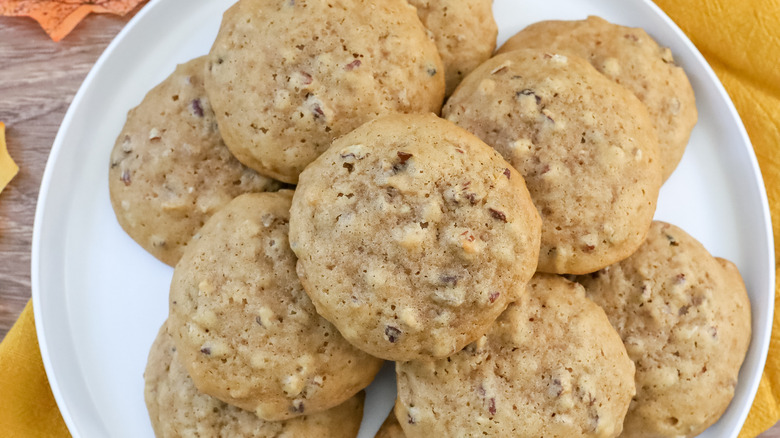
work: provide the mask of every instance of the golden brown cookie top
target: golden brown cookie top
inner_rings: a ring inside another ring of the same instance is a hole
[[[156,438],[174,438],[195,436],[204,437],[267,438],[319,438],[329,436],[352,438],[357,436],[363,414],[364,391],[359,393],[338,406],[317,414],[307,415],[284,421],[272,422],[264,421],[252,413],[224,403],[213,397],[200,393],[196,388],[183,365],[179,361],[179,355],[165,324],[161,328],[151,348],[144,377],[145,383],[145,400]]]
[[[630,92],[601,75],[586,61],[578,57],[537,50],[519,50],[496,56],[480,66],[464,80],[442,110],[445,118],[472,132],[503,155],[523,176],[543,222],[542,241],[538,271],[554,273],[586,273],[595,271],[630,255],[642,242],[654,214],[661,181],[657,155],[658,146],[655,132],[644,105]]]
[[[119,223],[128,234],[145,249],[166,264],[173,266],[180,258],[191,238],[209,217],[235,197],[243,193],[278,190],[280,184],[242,165],[225,146],[218,130],[215,116],[203,86],[206,58],[202,57],[178,66],[172,74],[149,92],[140,104],[128,113],[127,120],[112,150],[109,174],[109,186],[112,204]]]
[[[331,141],[376,117],[390,113],[438,112],[443,101],[445,81],[440,56],[412,7],[404,0],[293,0],[241,0],[225,13],[219,33],[209,55],[210,63],[206,83],[225,142],[240,161],[261,173],[289,183],[296,183],[300,172],[330,145]]]
[[[692,130],[698,119],[694,93],[689,80],[683,69],[677,65],[670,50],[661,46],[641,28],[633,28],[617,25],[592,15],[585,20],[573,21],[544,21],[530,25],[511,38],[499,49],[498,53],[527,48],[543,49],[572,54],[585,58],[601,73],[630,90],[646,105],[657,132],[660,146],[659,158],[664,181],[668,178],[681,160]]]
[[[716,260],[701,244],[678,227],[662,222],[654,222],[645,243],[628,259],[592,274],[578,277],[578,281],[584,285],[590,298],[604,308],[612,324],[620,334],[631,358],[636,364],[637,394],[625,421],[624,437],[695,436],[718,420],[733,396],[739,370],[751,338],[751,320],[750,305],[744,285],[735,266],[729,262]]]
[[[495,49],[498,30],[493,14],[493,0],[408,0],[417,10],[418,15],[423,24],[433,35],[445,69],[446,87],[446,95],[450,96],[463,78],[480,64],[490,58]]]
[[[538,253],[540,221],[520,175],[500,155],[471,134],[433,115],[393,115],[375,120],[339,139],[302,173],[293,201],[290,231],[291,248],[299,256],[298,275],[321,315],[330,320],[351,343],[375,356],[391,360],[449,356],[477,338],[504,309],[522,294],[525,284],[533,274]]]
[[[358,350],[341,337],[335,327],[319,315],[297,279],[295,268],[296,259],[288,244],[289,211],[292,192],[284,190],[276,193],[249,194],[238,197],[209,220],[192,243],[176,267],[171,285],[169,327],[182,361],[200,391],[242,408],[253,411],[263,419],[274,421],[322,411],[338,405],[368,385],[382,365],[382,361]]]
[[[542,437],[615,437],[620,434],[624,417],[634,392],[634,368],[618,335],[601,309],[587,298],[581,286],[554,275],[537,273],[528,285],[528,293],[506,310],[484,336],[449,358],[436,360],[404,362],[397,363],[398,397],[395,413],[407,437],[472,436],[506,437],[511,436]]]

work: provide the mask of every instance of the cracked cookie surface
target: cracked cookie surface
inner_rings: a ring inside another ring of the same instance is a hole
[[[215,116],[203,85],[206,59],[202,57],[178,66],[168,78],[151,90],[137,107],[129,111],[126,122],[112,150],[109,174],[109,189],[112,205],[119,223],[126,232],[147,251],[166,264],[174,266],[181,256],[191,238],[210,216],[238,195],[249,192],[260,192],[278,190],[280,183],[260,175],[240,163],[225,146],[218,130]]]
[[[464,80],[442,110],[444,117],[471,132],[501,153],[523,176],[543,222],[539,272],[582,274],[595,271],[629,256],[642,242],[653,217],[661,184],[657,138],[646,108],[633,94],[600,74],[584,59],[537,50],[519,50],[499,55],[482,64]]]
[[[368,385],[380,368],[383,362],[355,348],[339,335],[335,327],[315,312],[315,308],[296,277],[295,256],[288,246],[289,211],[292,191],[284,190],[276,193],[249,194],[238,197],[210,219],[193,241],[174,271],[170,293],[170,309],[168,326],[178,350],[179,356],[199,390],[228,403],[254,412],[264,420],[275,421],[325,410],[340,404]]]
[[[674,60],[671,50],[661,46],[641,28],[632,28],[614,24],[592,15],[585,20],[573,21],[544,21],[530,25],[512,37],[499,49],[498,53],[527,48],[554,50],[560,53],[568,53],[585,58],[601,73],[630,90],[646,105],[657,132],[659,143],[659,158],[664,181],[668,178],[681,160],[691,133],[698,119],[698,115],[693,89],[685,72]]]
[[[751,317],[749,300],[739,272],[731,262],[715,259],[701,244],[678,227],[662,222],[654,222],[645,243],[628,259],[590,275],[578,277],[577,281],[585,286],[588,296],[603,308],[625,343],[629,355],[636,365],[636,394],[624,423],[624,437],[693,437],[702,432],[720,417],[733,397],[739,371],[751,338]]]
[[[534,271],[539,245],[540,221],[521,176],[500,155],[473,135],[433,115],[394,115],[375,120],[341,138],[303,172],[293,200],[290,229],[290,245],[298,257],[298,275],[320,314],[332,322],[351,343],[375,356],[390,360],[448,356],[483,334],[509,303],[519,298]]]
[[[482,436],[505,437],[512,436],[556,438],[589,437],[617,437],[621,432],[623,420],[634,392],[634,368],[618,335],[612,327],[602,309],[588,299],[582,286],[551,274],[535,274],[528,286],[528,293],[506,310],[483,337],[447,359],[397,362],[398,396],[395,413],[407,437],[471,437]]]
[[[445,80],[440,55],[412,7],[404,0],[301,0],[289,1],[267,0],[241,0],[226,12],[219,33],[210,53],[210,71],[205,81],[226,144],[240,161],[261,173],[288,183],[296,183],[300,172],[330,145],[332,140],[381,115],[392,113],[439,112],[444,96]]]
[[[213,397],[200,393],[195,386],[184,367],[179,361],[177,350],[164,323],[151,347],[144,376],[145,384],[144,397],[156,438],[203,437],[273,438],[319,438],[327,436],[356,437],[362,420],[365,393],[361,392],[339,405],[321,413],[303,416],[285,421],[273,422],[264,421],[251,412],[226,404]]]

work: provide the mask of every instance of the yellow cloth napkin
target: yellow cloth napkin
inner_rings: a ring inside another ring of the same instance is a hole
[[[37,337],[33,316],[32,303],[28,302],[21,315],[0,345],[0,435],[13,438],[46,437],[71,437],[55,403],[46,375],[38,346]]]
[[[780,241],[780,123],[780,0],[754,0],[747,2],[740,0],[656,0],[672,19],[677,22],[708,60],[729,92],[748,130],[759,160],[768,192],[776,241]],[[69,435],[55,405],[42,365],[35,332],[31,307],[29,303],[18,321],[0,345],[0,429],[6,437],[65,437]],[[780,312],[775,312],[775,324],[769,357],[757,396],[740,438],[753,438],[780,420],[780,323]]]
[[[8,153],[5,138],[5,127],[4,123],[0,122],[0,194],[5,187],[13,178],[17,174],[19,169]]]
[[[769,198],[775,242],[780,243],[780,67],[780,0],[692,0],[688,1],[670,0],[656,0],[657,4],[680,26],[710,63],[732,98],[749,134],[759,161]],[[754,404],[739,438],[753,438],[780,421],[780,311],[776,284],[776,307],[772,337],[766,366]],[[780,260],[776,246],[776,257]]]

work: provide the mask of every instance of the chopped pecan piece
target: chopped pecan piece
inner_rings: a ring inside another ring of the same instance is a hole
[[[507,222],[507,219],[505,213],[498,210],[492,209],[494,208],[489,208],[490,214],[491,212],[492,217],[505,223]]]
[[[355,60],[345,66],[344,69],[347,71],[351,71],[361,66],[362,62],[358,59]]]
[[[525,96],[533,96],[535,99],[537,105],[541,103],[541,97],[535,94],[533,90],[527,89],[525,89],[518,92],[516,92],[516,97]]]
[[[441,275],[439,279],[441,283],[453,287],[457,285],[458,281],[458,277],[454,275]]]
[[[395,343],[398,339],[402,333],[401,330],[396,327],[387,325],[385,329],[385,334],[387,338],[390,343]]]
[[[399,151],[398,153],[397,151],[397,156],[399,157],[400,161],[401,164],[405,164],[407,160],[411,158],[414,155],[409,153]]]
[[[202,108],[200,99],[195,98],[191,103],[191,106],[194,114],[199,117],[203,117],[204,113],[203,108]]]

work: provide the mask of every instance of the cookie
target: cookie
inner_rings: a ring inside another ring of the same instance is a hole
[[[471,134],[433,115],[394,115],[375,120],[340,138],[301,174],[291,210],[290,245],[298,257],[297,274],[320,314],[333,323],[347,340],[368,353],[389,360],[407,360],[429,357],[446,357],[478,338],[508,305],[519,297],[534,271],[539,245],[540,221],[520,175],[500,155]]]
[[[480,66],[467,77],[448,101],[443,111],[444,116],[477,136],[500,152],[523,176],[543,222],[541,248],[538,272],[579,274],[593,272],[629,256],[642,242],[654,215],[661,180],[657,157],[658,146],[655,132],[645,107],[634,95],[597,72],[588,62],[578,57],[535,50],[519,50],[496,56]]]
[[[660,147],[659,158],[664,181],[668,178],[681,160],[692,130],[697,122],[698,116],[693,89],[683,69],[675,63],[671,50],[661,46],[641,28],[632,28],[614,24],[592,15],[585,20],[575,21],[544,21],[530,25],[511,38],[499,49],[498,54],[524,48],[546,49],[580,56],[588,60],[601,73],[630,90],[646,105],[657,132]]]
[[[264,421],[252,413],[224,403],[215,398],[198,392],[184,366],[180,364],[177,350],[164,324],[160,330],[151,348],[145,373],[145,400],[156,438],[203,437],[273,438],[319,438],[329,436],[356,437],[362,420],[365,393],[361,392],[339,405],[321,413],[302,416],[287,421],[273,422]]]
[[[495,49],[498,30],[492,11],[492,0],[407,0],[416,7],[418,16],[424,25],[433,35],[444,66],[447,96],[451,95],[463,78],[480,64],[490,58]]]
[[[174,272],[170,293],[170,311],[168,325],[181,360],[199,391],[246,410],[254,411],[263,420],[276,421],[327,410],[345,401],[369,384],[382,365],[382,361],[365,354],[348,343],[329,322],[320,317],[296,277],[295,268],[296,259],[288,244],[289,211],[292,191],[285,190],[275,193],[248,194],[238,197],[210,219],[190,245]]]
[[[381,426],[379,430],[375,436],[375,438],[404,438],[406,437],[395,415],[394,410],[391,410],[386,419]]]
[[[376,0],[369,2],[358,0],[241,0],[225,13],[219,33],[210,53],[210,65],[206,85],[215,108],[220,129],[227,145],[240,161],[261,173],[288,183],[297,183],[299,173],[331,144],[332,140],[381,115],[393,113],[439,112],[443,100],[445,83],[443,66],[435,45],[406,0]]]
[[[394,411],[407,437],[507,437],[512,436],[553,438],[596,437],[615,437],[620,434],[624,417],[634,393],[634,368],[618,335],[601,309],[585,297],[585,291],[580,285],[551,274],[536,274],[528,285],[528,293],[506,310],[484,336],[449,358],[397,363],[398,397]]]
[[[750,303],[739,273],[730,262],[716,260],[700,243],[677,227],[663,222],[654,222],[645,243],[628,259],[590,275],[577,278],[584,285],[590,298],[604,308],[612,324],[621,335],[629,355],[636,365],[636,394],[624,423],[624,437],[694,437],[718,420],[733,397],[740,367],[749,345],[751,334]]]
[[[119,224],[141,246],[161,261],[172,266],[177,263],[191,238],[211,215],[241,193],[278,190],[280,184],[253,171],[236,160],[223,143],[210,102],[202,85],[206,60],[202,57],[181,65],[165,80],[149,92],[139,106],[132,109],[111,153],[109,175],[109,187],[111,202]]]

